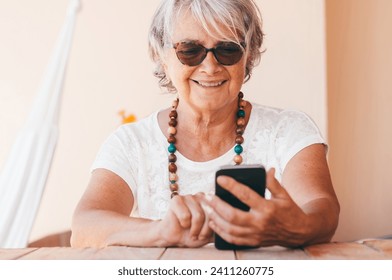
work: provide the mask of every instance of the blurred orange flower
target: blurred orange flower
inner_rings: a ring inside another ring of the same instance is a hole
[[[136,116],[133,114],[126,114],[125,110],[122,110],[117,113],[121,116],[122,120],[122,124],[131,123],[136,121]]]

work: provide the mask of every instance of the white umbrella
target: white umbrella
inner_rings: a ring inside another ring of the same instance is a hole
[[[58,137],[58,123],[63,81],[73,34],[77,11],[80,5],[80,0],[70,0],[65,22],[58,39],[53,53],[46,70],[43,81],[25,125],[18,135],[0,175],[0,247],[7,248],[17,248],[26,247],[30,233],[40,202],[50,168]]]

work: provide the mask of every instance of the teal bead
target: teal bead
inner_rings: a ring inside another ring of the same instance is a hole
[[[240,117],[245,117],[245,111],[241,109],[239,111],[238,109],[237,116],[237,117],[242,118]]]
[[[171,142],[168,148],[169,153],[175,153],[176,152],[176,148],[174,144],[172,143]]]
[[[234,148],[235,153],[237,154],[241,154],[243,151],[243,147],[242,146],[238,144],[238,146],[237,144]]]

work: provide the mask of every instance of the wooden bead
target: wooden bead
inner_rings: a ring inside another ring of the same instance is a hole
[[[238,135],[242,135],[244,132],[244,127],[238,127],[236,130],[236,134]]]
[[[244,94],[240,91],[238,95],[238,97],[242,99],[244,96]]]
[[[245,100],[241,100],[239,103],[239,106],[243,108],[246,107],[247,103]]]
[[[175,163],[170,163],[168,168],[169,170],[169,172],[174,173],[177,171],[177,167]]]
[[[177,158],[175,154],[172,153],[171,155],[170,153],[168,158],[169,162],[173,163],[176,162]]]
[[[243,118],[238,118],[237,121],[237,126],[241,127],[245,126],[245,119]]]
[[[177,193],[178,189],[178,184],[176,183],[172,183],[174,184],[170,184],[170,189],[173,193],[175,190]]]
[[[169,126],[174,127],[178,126],[177,125],[177,120],[173,119],[172,119],[168,122]]]
[[[169,180],[172,181],[178,181],[178,175],[175,173],[169,173]]]
[[[170,119],[177,119],[178,115],[176,110],[172,110],[169,114]]]
[[[172,143],[175,144],[176,143],[176,139],[174,135],[169,135],[167,141],[168,139],[168,143]]]
[[[235,140],[236,144],[243,144],[244,140],[243,136],[239,135],[237,135]]]
[[[235,161],[236,165],[238,165],[242,163],[243,159],[241,155],[236,155],[234,158],[234,163]]]
[[[175,135],[177,131],[175,127],[169,126],[169,127],[167,131],[169,135]]]
[[[173,198],[175,196],[179,195],[178,191],[173,191],[171,194],[171,198]]]

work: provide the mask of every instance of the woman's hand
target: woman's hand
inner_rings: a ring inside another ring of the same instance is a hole
[[[288,193],[275,178],[274,174],[276,170],[272,169],[267,172],[266,184],[272,195],[271,199],[267,200],[248,187],[227,176],[222,176],[218,177],[218,181],[221,186],[233,194],[250,207],[249,213],[235,208],[214,195],[207,204],[212,208],[209,214],[209,226],[219,235],[228,242],[239,245],[260,246],[280,245],[289,247],[302,245],[308,237],[307,234],[307,228],[308,217],[304,212],[292,199]]]
[[[170,207],[166,215],[163,220],[159,221],[158,227],[160,232],[162,233],[163,244],[162,245],[166,247],[170,246],[187,247],[199,247],[204,245],[211,241],[212,231],[208,225],[208,218],[202,206],[205,194],[199,193],[194,195],[176,196],[171,200]]]
[[[154,220],[129,216],[133,207],[134,199],[131,189],[122,178],[110,171],[103,169],[98,169],[93,172],[88,188],[76,208],[73,219],[71,243],[73,247],[100,247],[115,246],[164,247],[171,246],[194,247],[202,246],[211,241],[212,231],[208,226],[208,219],[202,207],[203,194],[176,196],[171,200],[169,210],[163,220]]]

